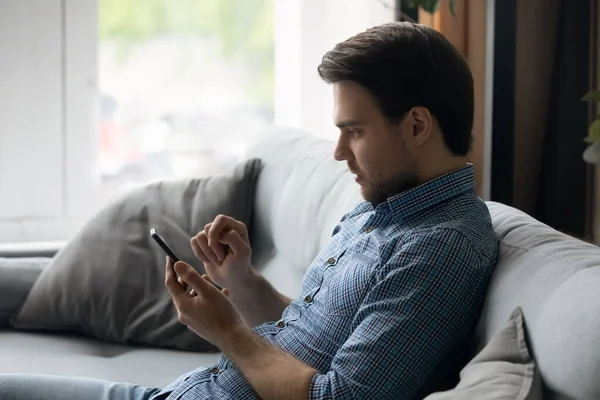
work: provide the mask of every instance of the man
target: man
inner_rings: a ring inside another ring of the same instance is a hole
[[[341,130],[334,154],[336,160],[346,162],[361,188],[365,201],[343,217],[334,230],[331,240],[307,270],[299,296],[294,301],[279,293],[250,266],[251,250],[245,225],[229,217],[220,215],[190,242],[196,256],[203,261],[208,275],[201,276],[186,263],[166,264],[166,283],[183,324],[220,348],[224,354],[216,365],[189,372],[164,389],[143,388],[129,384],[59,378],[22,376],[0,377],[0,398],[26,398],[34,393],[41,399],[255,399],[414,399],[433,389],[427,385],[458,372],[446,362],[461,343],[465,342],[476,323],[497,258],[497,242],[486,205],[476,196],[473,169],[465,157],[470,148],[473,113],[473,79],[463,57],[441,34],[424,26],[406,23],[393,23],[372,28],[341,43],[325,55],[318,69],[320,76],[334,87],[334,122]],[[210,281],[224,288],[221,292]]]

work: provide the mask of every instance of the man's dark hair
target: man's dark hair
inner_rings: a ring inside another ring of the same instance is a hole
[[[392,122],[399,122],[412,107],[419,106],[426,107],[438,121],[442,131],[445,144],[454,155],[463,156],[467,154],[470,148],[474,109],[473,78],[465,59],[455,47],[441,34],[435,30],[422,25],[405,22],[396,22],[373,27],[338,44],[330,51],[325,54],[318,68],[319,75],[326,83],[334,83],[344,80],[354,81],[367,89],[374,97],[381,112]]]

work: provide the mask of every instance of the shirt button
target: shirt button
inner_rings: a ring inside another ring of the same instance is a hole
[[[335,258],[332,257],[328,259],[327,262],[329,264],[334,264],[335,262]]]
[[[365,232],[368,233],[372,232],[374,229],[374,227],[372,226],[368,226],[367,228],[366,226]]]
[[[282,328],[286,325],[285,324],[284,321],[280,321],[277,323],[277,327]]]
[[[308,303],[309,302],[312,300],[312,296],[311,295],[307,295],[304,299],[304,301]]]
[[[212,374],[216,374],[220,372],[220,369],[217,367],[215,367],[211,369],[210,372]]]

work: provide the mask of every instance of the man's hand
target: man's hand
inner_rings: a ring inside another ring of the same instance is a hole
[[[267,321],[276,320],[281,317],[282,311],[290,304],[291,299],[275,290],[251,265],[251,250],[249,240],[248,231],[244,223],[227,216],[218,215],[213,222],[206,225],[204,230],[190,240],[195,255],[204,263],[205,270],[212,281],[221,287],[227,288],[230,293],[229,298],[247,325],[250,329]]]
[[[203,231],[191,239],[191,246],[194,253],[204,264],[206,272],[213,282],[222,287],[231,288],[237,288],[243,285],[251,275],[251,249],[247,229],[244,223],[224,215],[218,215],[213,222],[206,225]]]
[[[167,257],[165,276],[165,285],[169,291],[178,313],[179,321],[187,326],[193,332],[219,347],[222,340],[227,336],[236,332],[244,326],[232,303],[228,299],[228,289],[219,290],[210,282],[210,278],[206,275],[202,276],[189,265],[183,262],[178,262],[173,266],[172,261]],[[187,285],[187,287],[193,289],[194,293],[190,294],[178,280],[177,274]]]
[[[172,261],[167,256],[165,284],[170,293],[178,313],[179,320],[195,333],[217,346],[239,368],[263,399],[304,399],[308,397],[311,380],[317,371],[255,335],[251,330],[246,328],[228,297],[228,289],[219,290],[211,282],[207,275],[202,276],[188,264],[180,261],[173,266]],[[196,294],[190,294],[178,280],[177,274],[189,288],[194,290]]]

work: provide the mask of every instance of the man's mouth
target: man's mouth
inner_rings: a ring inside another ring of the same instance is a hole
[[[357,183],[362,179],[358,172],[356,172],[354,171],[356,170],[349,165],[347,166],[349,171],[349,172],[355,176],[355,180]]]
[[[358,182],[361,178],[359,174],[352,169],[353,168],[348,167],[349,172],[355,176],[355,181]]]

